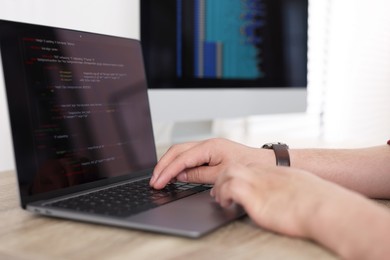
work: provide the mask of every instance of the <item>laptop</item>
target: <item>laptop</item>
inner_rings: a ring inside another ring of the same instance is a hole
[[[195,238],[206,234],[244,215],[244,211],[239,207],[224,209],[218,206],[209,195],[210,185],[191,184],[178,182],[170,184],[163,190],[153,190],[148,183],[157,160],[141,46],[138,40],[31,24],[0,20],[1,54],[15,158],[15,162],[22,208],[37,214],[49,216]]]

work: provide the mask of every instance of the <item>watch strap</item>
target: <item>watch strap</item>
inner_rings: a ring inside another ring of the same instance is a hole
[[[275,153],[276,163],[277,166],[285,166],[289,167],[290,165],[290,158],[288,150],[289,149],[288,145],[278,142],[276,143],[268,143],[263,145],[262,148],[267,149],[273,149],[274,153]]]

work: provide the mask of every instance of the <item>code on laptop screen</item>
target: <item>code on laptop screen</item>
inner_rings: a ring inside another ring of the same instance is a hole
[[[1,45],[2,57],[13,136],[17,169],[24,194],[35,194],[131,173],[153,167],[156,162],[156,156],[147,94],[147,90],[140,43],[135,40],[40,26],[0,21]]]

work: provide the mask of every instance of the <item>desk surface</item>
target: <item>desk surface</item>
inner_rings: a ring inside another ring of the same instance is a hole
[[[196,240],[100,225],[37,216],[21,209],[19,205],[19,200],[15,174],[12,170],[8,172],[0,172],[0,259],[154,259],[181,259],[189,257],[193,259],[257,259],[261,258],[268,259],[337,259],[334,255],[314,242],[278,235],[255,226],[248,218],[240,219],[200,239]]]

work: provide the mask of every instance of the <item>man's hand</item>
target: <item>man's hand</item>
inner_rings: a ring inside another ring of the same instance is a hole
[[[303,170],[285,167],[266,167],[256,164],[247,165],[235,164],[226,169],[218,177],[211,192],[211,194],[222,207],[229,207],[233,202],[241,205],[255,223],[270,230],[285,234],[292,236],[304,237],[308,237],[306,226],[312,216],[315,216],[315,211],[323,204],[323,200],[328,198],[328,193],[337,192],[342,188],[323,180],[316,176]]]
[[[312,239],[333,251],[344,259],[387,259],[390,253],[390,247],[388,247],[390,224],[390,214],[388,210],[373,203],[357,193],[320,178],[303,170],[285,167],[265,167],[255,164],[246,166],[238,164],[229,167],[219,175],[212,190],[211,194],[221,206],[228,207],[233,203],[241,204],[254,222],[260,226],[276,232],[292,236]]]
[[[224,139],[211,139],[206,141],[187,143],[172,146],[160,160],[154,170],[150,185],[157,189],[161,189],[173,179],[185,182],[206,183],[210,184],[214,183],[219,173],[223,171],[229,165],[235,162],[246,165],[252,163],[275,164],[275,159],[272,151],[270,150],[253,148]]]

